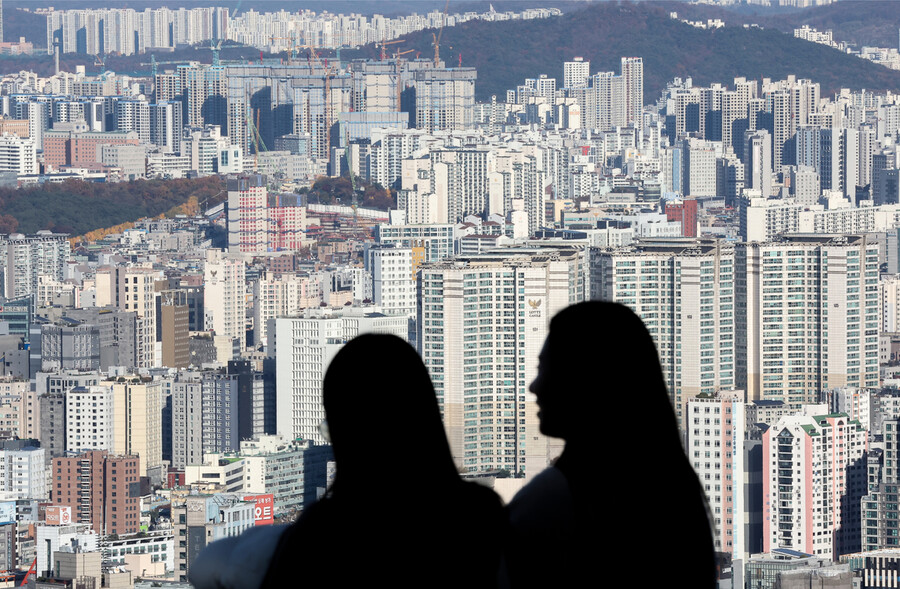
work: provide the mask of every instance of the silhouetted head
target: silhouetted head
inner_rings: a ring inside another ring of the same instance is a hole
[[[614,303],[592,301],[573,305],[561,311],[551,320],[549,334],[540,355],[538,374],[529,389],[537,396],[541,433],[569,441],[576,439],[600,438],[604,419],[635,419],[635,427],[653,427],[658,434],[678,436],[674,413],[670,405],[655,346],[644,324],[628,307]]]
[[[357,493],[370,491],[392,472],[409,472],[419,483],[427,484],[436,480],[458,479],[442,423],[436,397],[428,372],[415,350],[399,337],[382,334],[366,334],[353,339],[339,351],[327,369],[323,384],[323,401],[336,463],[336,479],[344,489],[350,487],[346,481],[352,480]]]

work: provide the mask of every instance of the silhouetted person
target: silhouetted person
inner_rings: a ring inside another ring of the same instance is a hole
[[[263,586],[269,589],[301,585],[312,587],[372,586],[429,587],[491,586],[495,584],[506,520],[499,498],[488,488],[462,481],[452,459],[431,380],[417,352],[400,338],[387,335],[362,335],[344,346],[329,366],[323,384],[323,401],[336,464],[335,480],[327,496],[303,512],[282,537]]]
[[[541,433],[566,440],[566,445],[559,459],[525,486],[509,505],[510,535],[506,555],[506,571],[512,587],[554,587],[599,586],[619,575],[622,586],[670,584],[686,587],[715,587],[716,579],[714,550],[703,490],[683,451],[654,344],[642,321],[627,307],[613,303],[587,302],[564,309],[551,320],[549,335],[540,354],[538,375],[529,388],[537,396]]]

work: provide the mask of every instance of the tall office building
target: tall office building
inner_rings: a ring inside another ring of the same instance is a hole
[[[136,533],[140,528],[140,459],[135,456],[113,456],[104,451],[89,451],[73,457],[56,458],[53,462],[50,493],[50,499],[55,504],[71,507],[74,521],[90,524],[99,535]]]
[[[643,65],[642,58],[638,57],[621,57],[621,75],[625,81],[625,100],[626,120],[627,124],[634,124],[641,128],[642,124],[643,94]]]
[[[417,345],[434,383],[453,457],[460,467],[472,472],[501,470],[533,476],[545,468],[560,449],[557,442],[552,442],[539,433],[535,402],[526,392],[537,371],[537,358],[546,337],[550,318],[562,308],[583,300],[583,251],[576,248],[513,248],[421,266],[418,282]]]
[[[763,553],[780,547],[837,560],[839,555],[860,551],[860,501],[866,490],[866,469],[867,431],[858,421],[851,420],[843,413],[813,416],[802,414],[783,417],[764,433],[763,441]]]
[[[159,310],[158,333],[161,344],[162,352],[161,360],[162,366],[172,368],[187,368],[190,363],[190,345],[189,312],[187,301],[187,293],[182,289],[160,291],[159,301]]]
[[[778,400],[788,403],[816,403],[819,392],[845,386],[864,388],[878,386],[878,332],[880,308],[878,294],[878,244],[860,235],[817,235],[797,234],[784,236],[780,241],[737,244],[735,253],[736,317],[736,354],[739,359],[736,386],[746,391],[749,400]]]
[[[712,394],[721,389],[729,389],[735,387],[735,302],[734,292],[735,268],[734,251],[731,246],[722,242],[697,240],[673,240],[672,242],[638,243],[610,250],[592,248],[590,259],[590,286],[592,299],[617,302],[629,306],[644,322],[656,345],[672,404],[682,426],[684,408],[688,400],[701,393]]]

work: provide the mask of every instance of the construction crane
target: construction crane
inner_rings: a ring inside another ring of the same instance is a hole
[[[217,43],[214,44],[213,39],[210,39],[210,48],[212,52],[212,66],[220,66],[220,58],[219,51],[221,48],[224,39],[220,39]]]
[[[439,53],[440,41],[446,20],[447,11],[449,6],[449,0],[447,0],[441,21],[441,25],[439,29],[437,34],[432,33],[434,49],[434,67],[437,68],[439,67]]]
[[[384,37],[381,42],[376,42],[376,46],[380,46],[381,49],[380,54],[380,60],[385,61],[387,56],[386,49],[388,45],[391,45],[406,42],[402,39],[397,39],[390,41],[386,41]]]
[[[290,44],[288,52],[288,65],[293,65],[293,60],[297,45],[295,37],[271,37],[272,49],[276,49],[275,41],[280,40],[285,40],[290,41]]]

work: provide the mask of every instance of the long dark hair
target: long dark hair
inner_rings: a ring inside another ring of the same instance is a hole
[[[419,356],[411,346],[396,336],[383,334],[366,334],[353,339],[338,352],[327,370],[323,385],[323,400],[337,468],[334,488],[338,493],[355,492],[379,493],[376,482],[392,472],[398,476],[409,475],[415,478],[417,485],[431,486],[459,480],[451,455],[434,390],[428,372]]]

